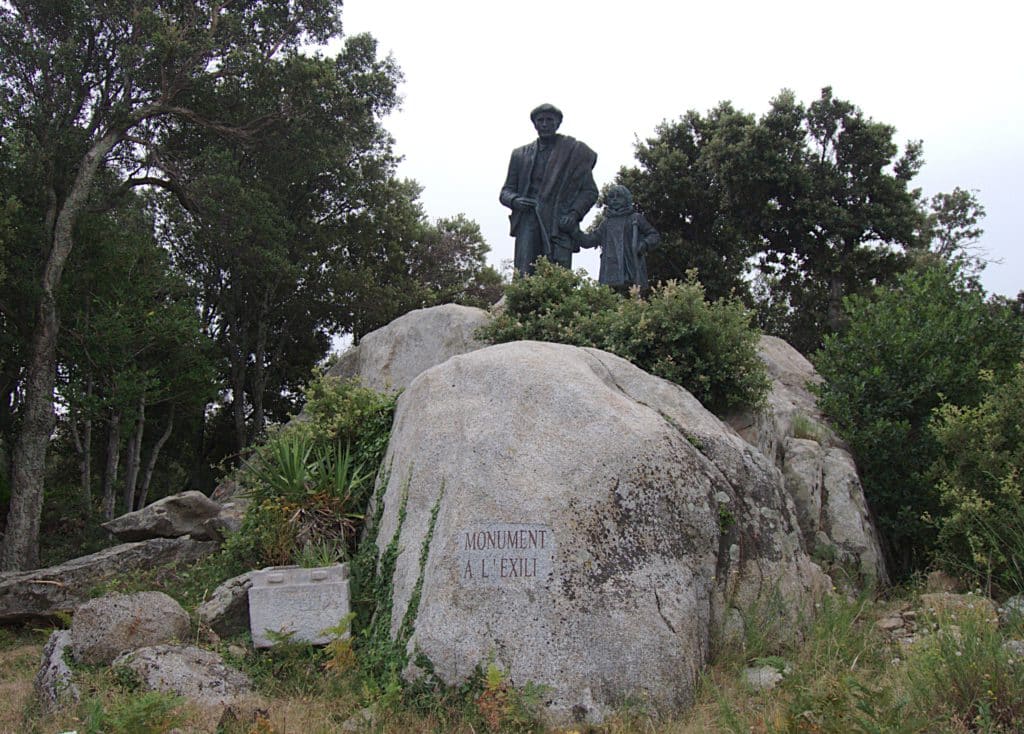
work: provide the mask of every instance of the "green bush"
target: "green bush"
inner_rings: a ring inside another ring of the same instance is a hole
[[[940,267],[903,274],[892,288],[878,288],[871,297],[850,297],[845,302],[849,323],[843,334],[829,336],[813,361],[826,383],[819,389],[819,405],[852,447],[867,495],[901,576],[930,563],[936,535],[935,528],[924,518],[941,518],[945,512],[929,472],[940,448],[929,428],[933,410],[944,402],[966,405],[976,404],[986,390],[979,374],[987,369],[1006,375],[1020,356],[1021,321],[1006,307],[987,301],[983,291],[953,270]]]
[[[1024,422],[1024,364],[1018,364],[1012,376],[1003,383],[997,383],[990,374],[986,381],[990,387],[988,395],[976,406],[944,405],[937,410],[931,427],[940,449],[933,469],[945,515],[940,519],[938,544],[941,560],[958,574],[969,576],[976,585],[997,586],[1004,593],[1024,593]]]
[[[493,343],[530,339],[599,348],[622,356],[646,371],[684,386],[708,408],[717,412],[761,403],[768,392],[768,382],[764,367],[757,355],[759,333],[750,326],[750,315],[738,300],[723,299],[712,303],[705,300],[703,288],[692,273],[684,283],[673,281],[654,288],[648,298],[619,296],[608,287],[587,280],[580,274],[539,260],[534,276],[515,279],[506,291],[507,309],[481,330],[480,337]]]

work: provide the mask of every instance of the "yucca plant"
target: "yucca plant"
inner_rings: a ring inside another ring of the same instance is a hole
[[[311,440],[296,432],[280,434],[269,442],[265,451],[261,452],[248,464],[248,469],[254,481],[249,488],[251,496],[259,502],[270,498],[280,498],[290,502],[301,501],[312,490],[311,484],[310,457],[313,451],[313,444]]]

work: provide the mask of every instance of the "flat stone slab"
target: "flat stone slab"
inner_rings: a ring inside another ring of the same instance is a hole
[[[252,572],[248,598],[249,604],[250,628],[254,645],[258,648],[270,647],[280,640],[279,635],[289,635],[290,641],[302,641],[320,645],[328,643],[333,637],[324,631],[336,626],[350,613],[349,572],[348,564],[337,564],[333,566],[314,568],[302,568],[295,566],[271,567]]]
[[[73,612],[78,605],[88,600],[92,589],[105,581],[139,569],[147,569],[169,564],[193,562],[216,551],[219,547],[216,542],[194,540],[187,538],[157,538],[151,540],[122,544],[51,567],[22,572],[0,573],[0,624],[53,615],[62,612]]]

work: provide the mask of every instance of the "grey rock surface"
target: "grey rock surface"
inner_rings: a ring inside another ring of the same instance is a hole
[[[810,387],[821,383],[822,379],[808,360],[782,339],[765,335],[759,342],[759,353],[772,382],[765,408],[757,412],[730,416],[728,421],[742,437],[774,461],[784,474],[786,488],[797,506],[798,518],[808,549],[816,552],[817,557],[835,564],[836,573],[853,591],[867,584],[887,584],[889,580],[878,534],[873,522],[854,461],[847,447],[834,432],[819,409]]]
[[[196,608],[196,614],[200,623],[210,628],[217,634],[225,637],[249,630],[249,613],[248,594],[252,584],[253,572],[248,572],[221,583],[210,595],[209,598]]]
[[[1012,627],[1024,624],[1024,595],[1019,594],[1007,599],[998,609],[999,622],[1001,627]]]
[[[75,661],[84,664],[108,664],[123,653],[139,648],[175,641],[187,640],[191,633],[190,617],[175,600],[162,592],[142,592],[133,594],[113,594],[91,600],[78,607],[72,620],[71,633],[71,650]]]
[[[44,713],[50,713],[66,705],[77,703],[80,699],[80,693],[73,680],[73,675],[64,656],[70,645],[71,635],[70,630],[58,630],[53,632],[43,650],[41,665],[34,679],[34,690]]]
[[[204,706],[233,704],[252,694],[252,684],[248,677],[240,671],[227,665],[221,656],[215,653],[192,646],[176,645],[154,645],[125,653],[113,661],[113,668],[126,668],[137,674],[147,689],[177,694]]]
[[[755,691],[766,691],[774,689],[783,679],[784,675],[774,667],[767,665],[762,666],[745,668],[743,672],[743,677],[747,684]]]
[[[238,532],[241,528],[245,511],[251,501],[245,497],[233,498],[221,505],[219,514],[204,521],[200,532],[205,534],[208,538],[222,543],[232,534]]]
[[[722,625],[733,607],[742,609],[778,591],[789,601],[785,611],[796,619],[828,585],[827,578],[805,553],[794,507],[772,462],[701,406],[687,391],[602,351],[535,342],[515,342],[459,355],[419,375],[400,397],[386,462],[391,466],[377,540],[382,555],[395,548],[392,634],[411,630],[407,644],[413,658],[423,653],[444,683],[460,683],[491,658],[517,686],[529,681],[549,687],[547,717],[551,722],[599,721],[623,699],[646,701],[652,709],[677,711],[692,701],[695,682],[709,655],[711,629]]]
[[[474,332],[490,319],[488,313],[480,309],[453,304],[447,304],[424,309],[411,311],[383,327],[364,336],[358,345],[344,352],[327,374],[341,378],[360,377],[364,385],[379,391],[395,391],[403,389],[421,372],[445,361],[452,356],[478,349],[486,345],[474,338]]]
[[[191,490],[160,499],[139,510],[125,514],[102,524],[104,528],[121,540],[130,542],[158,538],[175,538],[190,535],[197,539],[214,539],[205,527],[206,522],[220,515],[221,506],[199,491]]]
[[[1018,640],[1008,640],[1003,643],[1003,649],[1013,657],[1019,659],[1024,659],[1024,641]]]
[[[53,615],[59,612],[69,613],[88,598],[91,589],[128,571],[134,571],[175,563],[195,561],[217,550],[217,543],[184,538],[166,539],[161,538],[116,546],[51,567],[29,571],[0,574],[0,622],[10,622]]]
[[[884,561],[875,529],[870,517],[863,491],[852,457],[844,449],[824,446],[813,440],[789,437],[783,440],[782,465],[786,488],[794,500],[807,547],[821,557],[855,570],[862,580],[885,583],[887,579]]]

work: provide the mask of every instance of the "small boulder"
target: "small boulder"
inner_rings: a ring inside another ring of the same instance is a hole
[[[756,691],[766,691],[774,689],[784,678],[784,674],[771,665],[766,665],[757,667],[749,667],[743,670],[743,675],[744,679],[751,688]]]
[[[1024,659],[1024,641],[1018,640],[1008,640],[1003,643],[1003,648],[1009,655],[1018,660]]]
[[[252,683],[245,674],[227,665],[219,654],[193,646],[164,644],[140,648],[123,654],[113,661],[113,667],[131,670],[138,676],[146,689],[176,694],[205,706],[237,704],[243,698],[252,694]]]
[[[249,630],[249,611],[248,594],[252,584],[252,576],[254,572],[249,572],[223,582],[215,589],[207,600],[197,607],[196,613],[200,623],[210,628],[218,635],[225,637]]]
[[[998,609],[999,619],[1001,627],[1010,627],[1024,624],[1024,595],[1016,595],[1006,600]]]
[[[163,498],[139,510],[125,514],[103,524],[104,528],[123,541],[137,541],[160,537],[169,538],[176,538],[190,535],[199,539],[210,539],[214,538],[205,527],[206,522],[217,517],[221,512],[221,506],[198,491],[191,490]]]
[[[229,535],[238,532],[241,528],[244,514],[249,504],[248,498],[238,497],[223,504],[218,515],[203,522],[203,532],[211,539],[223,543]]]
[[[76,703],[80,700],[80,693],[73,681],[73,675],[65,660],[65,652],[71,643],[71,633],[67,630],[58,630],[52,633],[43,651],[41,665],[34,680],[34,689],[42,707],[44,713],[52,713],[64,705]]]
[[[189,616],[174,599],[161,592],[142,592],[128,595],[117,594],[101,597],[82,604],[74,614],[71,630],[71,641],[73,657],[77,662],[85,664],[108,664],[122,653],[157,644],[188,639],[191,629]]]

